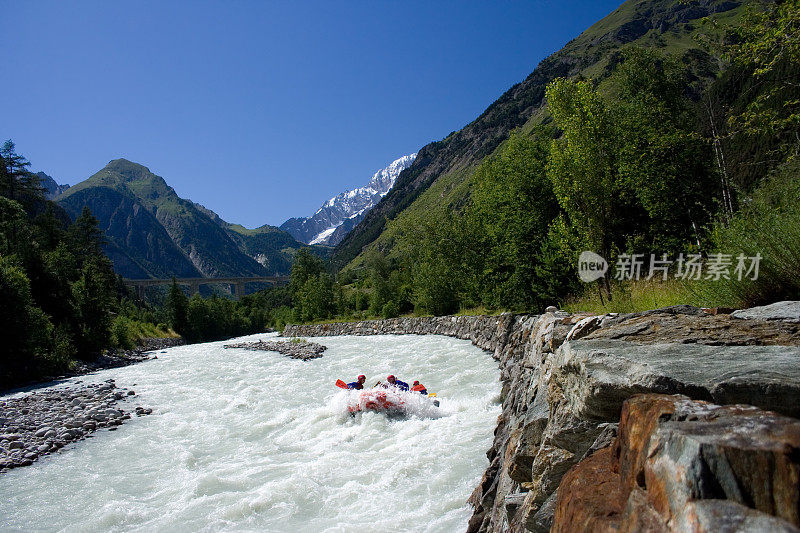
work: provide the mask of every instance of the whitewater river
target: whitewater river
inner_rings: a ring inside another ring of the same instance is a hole
[[[155,360],[77,378],[86,382],[99,382],[114,377],[118,386],[135,389],[137,400],[120,404],[128,411],[138,404],[155,409],[152,415],[127,421],[116,431],[99,430],[93,438],[72,445],[31,465],[0,475],[0,531],[155,531],[220,530],[297,532],[338,531],[464,531],[472,511],[465,503],[488,464],[485,453],[490,446],[499,408],[499,371],[491,357],[466,341],[436,336],[378,336],[370,337],[331,337],[314,339],[328,347],[322,358],[304,363],[275,353],[222,348],[224,341],[169,349]],[[369,385],[391,373],[408,382],[418,379],[441,398],[441,416],[390,420],[381,414],[363,413],[354,419],[346,414],[342,391],[333,385],[338,377],[352,382],[359,373],[366,374]],[[256,335],[242,339],[262,339],[269,335]]]

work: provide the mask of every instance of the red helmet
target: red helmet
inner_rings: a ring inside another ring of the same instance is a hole
[[[367,380],[366,379],[365,375],[359,375],[357,379],[359,382],[363,381]]]
[[[414,386],[419,385],[419,381],[417,380],[416,379],[413,383]]]
[[[396,379],[394,375],[390,375],[387,377],[387,381],[392,382],[394,382]]]

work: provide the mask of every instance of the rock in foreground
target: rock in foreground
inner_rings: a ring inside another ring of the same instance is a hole
[[[565,475],[559,487],[552,532],[582,531],[799,531],[800,521],[800,421],[745,405],[720,406],[679,396],[648,394],[633,397],[624,404],[617,438],[609,445],[580,462]]]

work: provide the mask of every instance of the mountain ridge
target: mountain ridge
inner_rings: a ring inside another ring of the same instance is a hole
[[[58,184],[55,179],[44,172],[40,171],[34,174],[39,178],[40,184],[44,189],[46,199],[51,200],[63,193],[71,186],[67,184]]]
[[[365,214],[391,190],[400,172],[412,164],[417,154],[413,153],[399,158],[373,174],[366,186],[345,191],[329,199],[310,217],[293,217],[284,222],[280,227],[294,236],[297,240],[310,244],[321,244],[336,245],[345,237],[347,233],[363,219]]]
[[[156,175],[143,165],[123,159],[114,159],[94,175],[68,189],[55,200],[75,218],[86,205],[98,219],[108,241],[106,250],[118,273],[129,278],[260,276],[289,273],[293,253],[303,245],[286,233],[270,226],[264,226],[249,233],[235,230],[211,210],[178,196],[162,177]]]

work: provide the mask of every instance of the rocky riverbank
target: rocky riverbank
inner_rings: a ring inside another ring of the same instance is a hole
[[[327,347],[318,343],[303,341],[265,341],[261,340],[254,342],[247,342],[224,345],[225,349],[236,348],[255,351],[274,351],[292,358],[307,361],[313,359],[320,358]]]
[[[687,306],[630,314],[572,315],[555,310],[539,315],[519,315],[406,318],[308,326],[288,326],[282,334],[296,336],[399,334],[441,334],[469,340],[493,354],[501,369],[503,411],[497,422],[494,444],[487,454],[490,465],[469,501],[475,509],[468,531],[544,531],[569,528],[569,523],[555,523],[557,503],[578,493],[572,486],[559,490],[566,473],[578,464],[615,445],[625,401],[643,395],[682,395],[688,399],[722,405],[747,404],[781,414],[772,420],[783,432],[800,411],[800,307],[796,302],[787,302],[730,314],[714,313]],[[705,530],[724,530],[740,505],[754,523],[784,523],[790,529],[800,524],[778,513],[775,506],[755,504],[743,491],[682,492],[702,515]],[[744,423],[737,429],[750,444],[736,449],[741,465],[747,465],[739,482],[743,486],[773,487],[770,449],[783,442],[791,452],[781,456],[788,471],[795,472],[800,456],[794,440],[757,440],[758,424]],[[702,459],[691,469],[661,469],[640,480],[648,497],[680,501],[679,489],[687,483],[704,484],[709,478]],[[662,513],[663,530],[680,531],[686,520]],[[599,472],[600,485],[591,490],[602,490],[602,482],[614,483],[611,473],[617,464]],[[631,514],[616,524],[622,530],[637,530]],[[725,425],[708,426],[709,435],[724,436]],[[603,511],[598,508],[582,509],[583,516],[599,516]],[[577,516],[566,511],[557,516]],[[797,482],[792,497],[797,498]]]
[[[122,351],[109,351],[90,361],[78,361],[74,367],[69,371],[59,375],[43,376],[35,381],[18,383],[6,390],[0,390],[0,394],[13,390],[30,386],[84,375],[101,370],[122,367],[138,363],[158,356],[153,353],[168,348],[185,344],[184,338],[178,337],[173,338],[143,338],[135,348]]]
[[[171,338],[149,338],[141,339],[135,348],[118,352],[108,352],[102,355],[93,361],[80,363],[73,372],[64,377],[73,377],[104,369],[122,367],[137,363],[151,358],[155,356],[152,352],[160,351],[172,347],[184,345],[186,341],[181,337],[175,337]]]
[[[150,414],[152,409],[139,406],[127,411],[121,405],[135,402],[135,391],[117,387],[112,379],[103,383],[85,384],[36,391],[17,397],[0,400],[0,473],[12,468],[30,465],[41,456],[54,453],[69,444],[90,437],[93,432],[105,428],[113,431],[126,420],[131,419],[131,412],[139,416]]]

